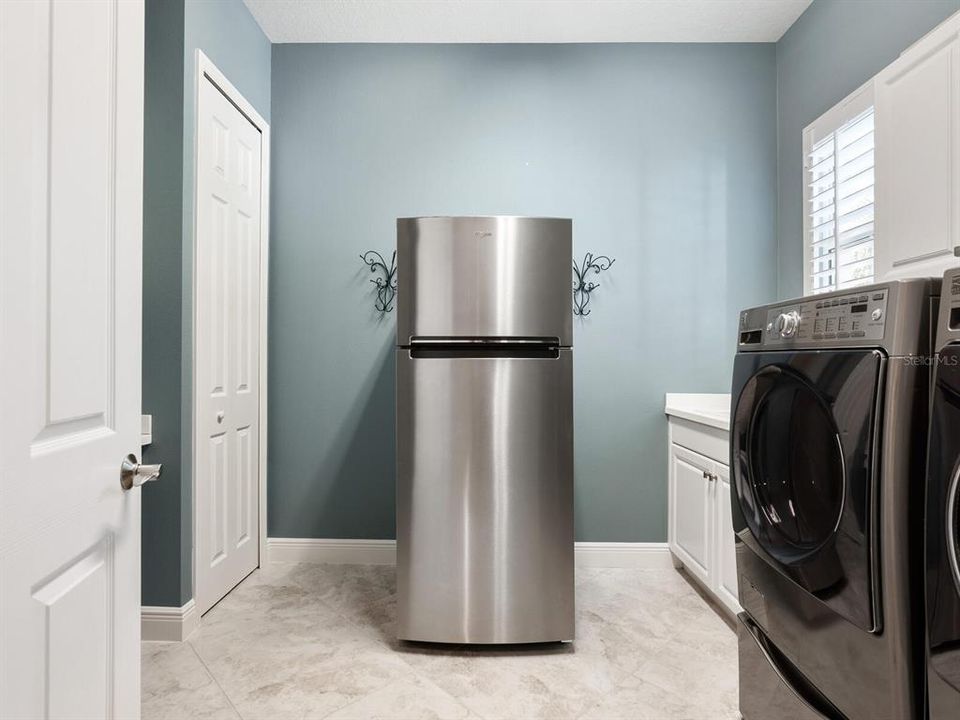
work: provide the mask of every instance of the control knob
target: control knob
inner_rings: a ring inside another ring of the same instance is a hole
[[[799,328],[800,320],[800,314],[796,311],[792,311],[787,313],[781,313],[778,317],[775,323],[775,327],[782,338],[789,338],[794,336]]]

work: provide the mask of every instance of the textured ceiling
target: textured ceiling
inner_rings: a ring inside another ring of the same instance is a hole
[[[315,42],[504,43],[641,42],[775,42],[809,5],[811,0],[244,0],[272,43]]]

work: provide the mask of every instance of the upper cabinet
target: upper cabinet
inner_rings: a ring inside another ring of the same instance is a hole
[[[960,14],[949,19],[906,51],[894,62],[876,76],[874,84],[876,124],[876,229],[875,272],[878,280],[915,276],[938,276],[948,267],[957,263],[954,252],[960,245],[960,78]]]

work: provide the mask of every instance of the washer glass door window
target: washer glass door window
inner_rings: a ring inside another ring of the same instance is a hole
[[[734,528],[742,540],[771,565],[852,622],[868,630],[879,630],[874,604],[878,593],[872,568],[874,553],[873,524],[874,462],[878,396],[884,355],[878,351],[861,351],[742,353],[736,358],[733,393],[737,399],[732,428]]]
[[[771,366],[758,373],[753,380],[759,393],[747,442],[747,449],[750,459],[752,499],[760,512],[750,517],[752,529],[772,556],[783,563],[795,563],[814,553],[832,538],[840,521],[844,496],[844,466],[838,430],[827,405],[814,388],[789,369]]]
[[[933,671],[960,693],[960,565],[960,436],[960,345],[949,345],[938,356],[932,406],[927,482],[926,537],[926,592],[929,657]],[[960,708],[960,698],[954,698],[955,707]]]

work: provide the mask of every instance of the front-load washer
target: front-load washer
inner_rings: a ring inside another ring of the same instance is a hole
[[[938,320],[927,474],[927,509],[925,522],[927,663],[927,676],[930,720],[954,720],[960,717],[960,269],[952,269],[945,274],[942,286],[940,311]]]
[[[827,718],[911,720],[923,714],[922,659],[922,519],[932,317],[936,312],[939,283],[929,280],[909,280],[870,285],[746,310],[740,314],[731,403],[731,489],[740,603],[740,711],[745,720]]]

